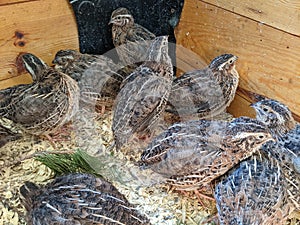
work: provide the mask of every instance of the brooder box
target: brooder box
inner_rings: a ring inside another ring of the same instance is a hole
[[[299,122],[300,114],[300,63],[300,0],[273,1],[269,0],[243,1],[185,0],[178,24],[175,29],[177,66],[177,76],[182,71],[187,71],[197,68],[203,68],[216,56],[225,53],[233,53],[239,57],[237,66],[240,76],[240,84],[236,97],[229,110],[235,117],[243,115],[254,116],[252,110],[249,106],[252,97],[250,92],[261,94],[282,101],[293,111],[295,117]],[[19,74],[15,60],[20,52],[30,52],[40,57],[50,65],[56,52],[61,49],[80,49],[80,33],[72,7],[67,0],[0,0],[0,89],[18,84],[32,82],[28,74]],[[88,1],[72,0],[72,4],[86,3],[96,7],[101,1]],[[9,181],[10,185],[21,182],[18,176],[14,181]],[[95,35],[95,40],[102,39],[96,35],[98,27],[94,27]],[[18,191],[12,191],[8,194],[18,195]],[[90,17],[89,11],[85,10],[86,15]],[[7,183],[1,187],[7,189]],[[16,222],[18,225],[17,217],[13,214]],[[80,10],[75,13],[84,13]],[[9,169],[6,175],[10,176]],[[12,199],[9,195],[6,199]]]

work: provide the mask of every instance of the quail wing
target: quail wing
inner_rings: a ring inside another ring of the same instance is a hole
[[[150,128],[157,120],[167,100],[171,86],[170,81],[163,77],[156,76],[154,71],[149,68],[144,68],[142,67],[128,77],[129,81],[132,77],[133,80],[128,82],[123,86],[116,99],[117,104],[115,108],[112,128],[116,139],[117,145],[121,146],[128,141],[128,140],[134,133],[143,131],[148,128]]]

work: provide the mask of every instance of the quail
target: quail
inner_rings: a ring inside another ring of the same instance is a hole
[[[252,105],[256,112],[256,119],[266,124],[270,132],[277,141],[275,144],[268,144],[263,147],[262,150],[264,153],[277,160],[277,161],[281,167],[282,173],[285,179],[286,183],[286,189],[288,193],[288,202],[290,203],[290,207],[299,210],[300,208],[300,193],[299,189],[300,185],[300,173],[296,171],[298,171],[299,165],[298,161],[300,157],[300,125],[295,121],[289,108],[282,103],[278,101],[271,99],[266,99],[253,104]]]
[[[288,132],[295,129],[296,127],[296,123],[293,117],[291,112],[288,108],[288,107],[278,101],[272,99],[268,99],[266,98],[250,105],[255,109],[256,113],[256,118],[260,121],[267,125],[274,138],[278,141],[282,141],[284,142],[285,137]]]
[[[29,53],[24,53],[19,56],[19,60],[21,60],[26,70],[31,74],[33,81],[31,84],[23,84],[0,90],[0,116],[8,119],[12,121],[26,132],[35,135],[43,135],[49,137],[48,135],[56,130],[67,122],[69,122],[77,111],[79,103],[79,88],[76,81],[64,73],[59,72],[45,64],[43,61],[34,55]]]
[[[96,100],[103,106],[107,105],[112,106],[113,102],[119,91],[121,83],[126,75],[118,72],[119,68],[111,59],[103,55],[83,54],[75,50],[66,49],[58,51],[53,61],[56,69],[68,75],[78,82],[80,88],[81,94],[81,100],[87,103],[94,103],[94,105]]]
[[[113,116],[112,129],[115,140],[116,148],[119,149],[135,134],[142,136],[148,133],[154,128],[161,114],[165,107],[171,88],[173,72],[171,60],[168,54],[168,36],[161,36],[156,38],[155,38],[148,51],[148,56],[145,62],[124,80],[120,91],[116,99],[116,103]]]
[[[283,216],[286,216],[283,208],[283,204],[287,199],[287,195],[284,189],[284,182],[280,168],[275,160],[270,160],[265,157],[254,156],[243,162],[236,168],[229,172],[229,175],[217,184],[215,190],[215,196],[218,212],[219,221],[221,225],[230,224],[234,225],[243,224],[284,224]]]
[[[2,147],[7,143],[11,141],[14,141],[19,139],[23,136],[21,134],[17,133],[16,133],[12,131],[6,127],[0,124],[0,147]]]
[[[76,173],[55,178],[55,180],[42,187],[31,182],[27,182],[20,188],[20,192],[23,199],[23,203],[27,211],[26,219],[28,224],[36,225],[45,224],[58,224],[65,225],[69,224],[84,225],[90,224],[97,225],[111,225],[120,224],[145,225],[150,223],[146,216],[140,214],[114,186],[110,183],[101,178],[97,178],[89,174]]]
[[[155,138],[143,152],[141,158],[142,165],[153,170],[158,173],[168,177],[168,182],[180,190],[194,190],[205,186],[209,184],[215,179],[222,175],[242,160],[252,155],[261,145],[270,140],[273,140],[270,134],[262,123],[256,120],[245,117],[240,117],[231,122],[207,120],[190,121],[174,124]]]
[[[289,214],[295,209],[299,209],[300,196],[299,192],[300,182],[300,175],[297,171],[297,160],[300,156],[299,145],[299,132],[295,128],[296,124],[289,109],[283,104],[275,100],[265,99],[251,105],[256,111],[256,118],[260,121],[267,125],[269,131],[277,142],[269,142],[262,146],[262,148],[250,158],[241,163],[226,174],[216,186],[215,195],[220,223],[223,224],[284,224]],[[298,145],[298,149],[293,147]],[[293,146],[289,150],[288,146]]]
[[[168,100],[168,104],[166,111],[180,117],[180,120],[187,120],[186,117],[190,120],[205,119],[213,118],[221,114],[226,112],[226,108],[230,105],[235,95],[239,80],[239,75],[235,67],[237,56],[230,54],[224,54],[213,59],[207,68],[190,71],[175,79],[174,79],[170,96]]]
[[[133,17],[129,10],[125,8],[118,8],[112,12],[111,17],[109,24],[112,24],[112,35],[113,43],[115,47],[121,62],[124,66],[137,64],[146,60],[147,54],[145,54],[151,42],[155,37],[155,35],[145,28],[135,22]]]

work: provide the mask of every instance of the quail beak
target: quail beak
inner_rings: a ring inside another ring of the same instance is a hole
[[[58,62],[55,58],[52,62],[52,64],[57,64]]]
[[[257,116],[261,117],[264,116],[264,117],[267,116],[265,110],[264,112],[257,101],[256,103],[252,103],[250,106],[255,110]]]
[[[250,106],[251,107],[255,110],[256,115],[263,113],[262,112],[262,111],[259,106],[258,103],[259,102],[253,102],[255,103],[251,103]]]
[[[114,19],[111,19],[108,24],[109,25],[113,24],[115,21]]]
[[[258,107],[258,102],[253,102],[255,103],[251,103],[249,106],[255,109],[259,108]]]

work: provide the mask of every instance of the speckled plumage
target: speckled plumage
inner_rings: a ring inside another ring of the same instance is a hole
[[[177,78],[173,82],[172,90],[171,92],[166,111],[183,118],[188,117],[193,117],[193,119],[199,119],[215,117],[222,113],[226,112],[226,108],[230,105],[235,95],[239,80],[239,75],[235,68],[235,64],[237,57],[231,54],[224,54],[214,58],[207,68],[190,71]]]
[[[116,100],[116,104],[113,117],[112,129],[114,134],[117,150],[121,147],[136,133],[143,134],[156,125],[162,111],[164,110],[171,88],[173,72],[171,60],[168,54],[168,45],[167,36],[156,37],[148,51],[148,56],[146,61],[140,66],[129,76],[125,79]]]
[[[242,117],[229,122],[204,120],[184,122],[175,124],[155,138],[142,154],[141,161],[157,173],[162,174],[166,177],[169,177],[168,182],[180,189],[192,190],[210,184],[210,182],[225,173],[242,160],[252,155],[265,142],[272,139],[270,135],[263,124],[253,119]]]
[[[2,147],[8,142],[16,140],[22,137],[22,135],[21,134],[12,132],[11,130],[4,126],[0,124],[0,148]]]
[[[56,69],[68,75],[77,81],[81,91],[81,99],[86,102],[90,102],[95,103],[95,100],[102,101],[109,103],[110,102],[111,104],[119,92],[121,83],[125,77],[125,74],[120,74],[117,72],[119,68],[111,59],[103,55],[83,54],[77,51],[73,50],[61,50],[57,52],[57,53],[53,62],[55,65],[55,69]]]
[[[296,124],[291,112],[288,108],[288,107],[278,101],[269,99],[262,99],[262,100],[252,104],[250,105],[254,108],[256,112],[256,118],[260,121],[267,125],[274,138],[276,138],[280,142],[282,138],[286,133],[295,128]]]
[[[264,155],[263,159],[256,155],[243,162],[236,168],[229,172],[230,175],[217,184],[215,191],[215,197],[217,205],[219,220],[221,225],[230,224],[234,225],[247,224],[259,225],[264,224],[283,224],[282,218],[285,214],[282,203],[287,200],[287,195],[284,189],[284,183],[280,168],[276,161],[277,160],[267,160]]]
[[[150,224],[148,219],[139,213],[115,187],[110,183],[101,178],[97,178],[88,174],[69,174],[57,178],[43,187],[39,187],[31,182],[26,182],[20,189],[23,199],[23,203],[27,211],[27,223],[34,225],[50,224],[65,225],[86,225],[90,224],[97,225],[114,225],[118,224],[122,225],[143,225]]]
[[[0,91],[0,116],[4,117],[11,120],[21,127],[26,132],[36,135],[46,135],[53,132],[71,119],[78,109],[79,99],[79,90],[77,82],[64,73],[59,72],[45,64],[42,60],[30,53],[25,53],[20,56],[20,59],[24,65],[25,69],[31,74],[34,83],[14,86]]]
[[[133,17],[127,8],[118,8],[112,12],[110,23],[112,26],[112,35],[113,43],[116,48],[119,57],[124,66],[130,65],[145,61],[147,56],[146,52],[152,41],[155,37],[155,35],[145,28],[135,22]]]
[[[281,167],[283,175],[285,179],[286,189],[288,193],[288,203],[290,208],[289,213],[294,209],[300,210],[300,174],[297,170],[299,164],[297,162],[300,156],[300,125],[295,121],[289,108],[280,102],[275,100],[270,99],[266,99],[256,103],[252,105],[256,111],[256,118],[260,121],[266,124],[270,132],[273,136],[273,138],[277,140],[276,144],[272,145],[268,144],[261,150],[266,153],[271,157],[277,160]]]
[[[272,133],[273,137],[278,142],[271,142],[267,143],[261,148],[259,152],[243,162],[227,174],[216,187],[215,195],[219,215],[220,223],[225,224],[284,224],[288,216],[295,208],[299,209],[300,196],[299,192],[300,184],[300,175],[297,171],[297,160],[300,156],[300,148],[294,147],[300,145],[299,138],[300,132],[295,129],[295,122],[289,109],[284,105],[278,101],[265,99],[252,105],[255,109],[257,114],[257,119],[266,124],[270,133]],[[287,147],[292,145],[292,149]]]

